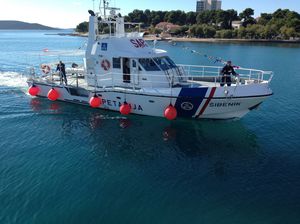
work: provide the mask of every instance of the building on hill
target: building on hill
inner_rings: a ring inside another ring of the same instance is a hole
[[[232,21],[232,28],[237,29],[239,29],[242,25],[242,21]]]
[[[221,0],[199,0],[201,1],[197,1],[196,10],[196,12],[200,12],[208,10],[220,10],[221,8],[221,2],[222,4]]]

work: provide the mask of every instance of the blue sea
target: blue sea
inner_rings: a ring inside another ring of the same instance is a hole
[[[252,111],[242,119],[221,121],[209,120],[179,120],[171,121],[161,118],[131,115],[126,118],[115,112],[111,112],[60,102],[51,102],[47,99],[33,98],[27,94],[26,78],[22,74],[28,65],[38,65],[45,62],[43,50],[47,49],[51,52],[80,51],[86,42],[87,38],[53,35],[60,31],[0,31],[0,224],[23,223],[111,223],[149,224],[158,223],[187,223],[191,224],[208,223],[283,224],[300,223],[300,45],[294,44],[248,43],[178,43],[158,42],[156,47],[168,50],[176,63],[216,65],[205,57],[192,53],[191,49],[209,55],[232,60],[235,65],[273,71],[274,75],[271,86],[275,94],[263,103],[259,109]],[[78,55],[65,57],[61,55],[50,59],[55,62],[59,60],[79,62],[82,56]]]

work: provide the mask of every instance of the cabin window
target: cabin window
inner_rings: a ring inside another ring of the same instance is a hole
[[[120,69],[121,67],[121,59],[119,58],[113,58],[113,68],[117,68]]]
[[[144,59],[139,59],[139,62],[142,67],[147,71],[160,71],[159,66],[158,68],[154,61],[150,58],[146,58]]]
[[[168,57],[161,57],[159,58],[154,58],[154,60],[157,64],[162,70],[166,70],[170,69],[175,68],[177,67],[175,63]]]
[[[132,60],[132,67],[136,67],[136,61],[134,60]]]
[[[177,67],[175,63],[174,64],[173,60],[168,57],[165,57],[165,59],[169,64],[172,68],[176,68]]]

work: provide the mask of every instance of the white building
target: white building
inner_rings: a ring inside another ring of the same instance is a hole
[[[242,25],[242,21],[232,21],[232,27],[235,29],[239,29]]]
[[[196,12],[201,12],[207,10],[217,10],[221,9],[221,0],[199,0],[201,1],[197,1],[196,10]]]

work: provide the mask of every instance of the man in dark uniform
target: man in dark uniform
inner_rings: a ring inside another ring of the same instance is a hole
[[[233,65],[232,67],[231,61],[227,61],[227,63],[223,68],[220,73],[221,75],[222,73],[222,76],[220,86],[225,86],[223,85],[227,84],[227,86],[231,86],[231,74],[234,74],[232,75],[237,76],[237,74],[234,70]]]
[[[61,85],[64,80],[65,84],[66,85],[67,85],[67,81],[65,67],[65,65],[61,60],[57,66],[56,71],[60,71],[59,72],[61,83]]]

